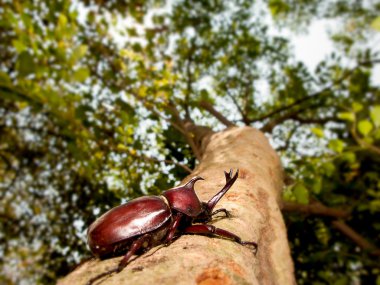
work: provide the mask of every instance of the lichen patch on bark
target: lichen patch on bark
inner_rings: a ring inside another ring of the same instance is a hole
[[[209,267],[204,269],[202,273],[197,276],[196,280],[196,284],[199,285],[228,285],[232,284],[230,279],[220,268],[216,267]]]
[[[226,262],[226,266],[227,265],[229,269],[231,269],[233,273],[240,277],[245,278],[246,278],[246,272],[243,267],[242,267],[238,264],[235,262],[231,260],[231,261]]]

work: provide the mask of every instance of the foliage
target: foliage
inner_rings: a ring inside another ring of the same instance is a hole
[[[168,3],[157,1],[30,1],[4,1],[0,3],[0,209],[0,251],[2,255],[0,281],[7,284],[32,283],[47,284],[66,274],[79,261],[89,256],[85,243],[86,226],[100,213],[128,199],[147,193],[158,193],[182,179],[194,167],[199,156],[199,144],[188,128],[189,124],[207,126],[215,131],[223,129],[223,124],[249,125],[260,128],[269,135],[283,160],[290,183],[284,192],[284,199],[305,206],[318,202],[330,208],[347,210],[344,222],[357,231],[371,246],[364,246],[336,227],[337,217],[327,215],[306,217],[298,213],[286,214],[299,284],[349,284],[358,280],[364,284],[374,284],[379,273],[378,258],[380,197],[380,90],[372,81],[374,65],[379,63],[375,47],[366,48],[366,44],[378,27],[379,5],[365,6],[359,1],[302,1],[267,1],[262,4],[249,1],[195,1],[179,0]],[[306,27],[315,19],[333,19],[347,28],[347,23],[353,23],[354,29],[338,28],[332,36],[338,47],[334,53],[319,64],[315,71],[311,71],[291,54],[291,42],[267,22],[270,14],[282,28]]]

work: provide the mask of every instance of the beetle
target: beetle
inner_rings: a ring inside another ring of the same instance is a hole
[[[194,177],[187,183],[165,191],[159,196],[145,196],[134,199],[122,205],[115,207],[104,214],[91,224],[87,233],[87,239],[90,249],[95,256],[102,259],[125,254],[119,263],[117,268],[101,275],[105,275],[123,270],[133,255],[139,253],[144,252],[153,247],[162,244],[169,245],[177,237],[183,234],[193,234],[217,236],[232,240],[242,245],[252,246],[256,255],[258,245],[254,242],[242,241],[240,237],[226,230],[217,228],[209,223],[213,216],[219,213],[224,213],[226,217],[230,217],[230,213],[223,208],[214,211],[215,206],[235,182],[238,177],[239,170],[233,175],[232,168],[228,173],[224,171],[226,182],[225,186],[207,202],[201,202],[194,191],[194,186],[197,181],[205,179],[199,176]]]

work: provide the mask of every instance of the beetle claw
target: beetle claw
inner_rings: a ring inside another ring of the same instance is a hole
[[[256,256],[258,249],[258,244],[254,242],[242,242],[239,244],[246,246],[252,246],[254,251],[254,255]]]
[[[232,216],[232,215],[227,209],[221,208],[222,209],[218,209],[211,214],[211,216],[213,216],[221,212],[223,212],[224,213],[226,218],[231,218]]]

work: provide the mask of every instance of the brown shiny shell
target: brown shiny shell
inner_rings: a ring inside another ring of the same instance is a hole
[[[113,250],[114,245],[140,235],[156,230],[171,218],[171,212],[169,206],[165,203],[163,199],[157,196],[145,196],[130,201],[125,204],[121,205],[110,210],[97,219],[95,222],[90,225],[87,235],[88,243],[92,252],[96,255],[101,256],[108,254]]]
[[[203,178],[196,176],[190,180],[187,184],[183,185],[164,191],[162,194],[169,202],[171,208],[176,210],[190,217],[197,217],[202,211],[202,205],[194,190],[194,186],[195,182],[199,180],[203,180]]]

